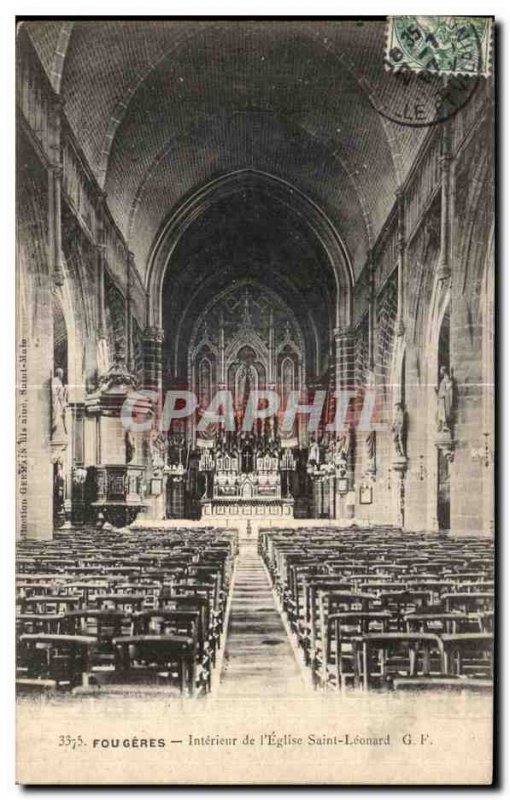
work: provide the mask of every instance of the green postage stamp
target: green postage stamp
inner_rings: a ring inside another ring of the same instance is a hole
[[[492,18],[485,17],[431,16],[393,16],[388,18],[386,65],[389,70],[405,70],[450,75],[488,76],[491,72]]]

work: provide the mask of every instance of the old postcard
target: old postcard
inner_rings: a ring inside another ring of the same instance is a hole
[[[492,17],[392,16],[336,19],[122,18],[18,19],[16,27],[17,535],[16,598],[17,781],[22,784],[254,784],[489,785],[493,779],[494,516],[494,227],[495,49]]]

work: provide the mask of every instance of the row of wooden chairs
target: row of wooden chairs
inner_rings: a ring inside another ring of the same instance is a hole
[[[50,687],[70,688],[100,686],[157,684],[176,687],[180,692],[192,695],[209,690],[217,653],[225,631],[225,614],[238,547],[236,531],[205,529],[142,530],[118,533],[92,530],[82,530],[58,534],[50,542],[24,541],[18,547],[16,586],[17,626],[17,677],[20,691]]]
[[[366,689],[386,687],[401,688],[431,686],[488,688],[492,678],[494,595],[493,543],[487,537],[450,537],[426,533],[406,534],[390,528],[337,530],[336,529],[260,530],[259,551],[266,564],[282,608],[302,650],[316,686],[343,688],[350,685]]]

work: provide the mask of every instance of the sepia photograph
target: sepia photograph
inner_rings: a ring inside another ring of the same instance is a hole
[[[493,16],[273,17],[18,17],[15,22],[16,328],[16,781],[23,785],[440,785],[491,786],[493,779],[495,461],[495,228],[496,46]]]

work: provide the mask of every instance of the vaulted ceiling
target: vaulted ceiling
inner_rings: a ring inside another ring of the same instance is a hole
[[[109,207],[135,255],[137,266],[144,275],[155,235],[183,198],[212,178],[240,169],[255,169],[285,180],[317,203],[335,226],[346,247],[354,269],[358,272],[394,201],[394,193],[405,176],[421,142],[425,131],[398,126],[374,111],[373,99],[388,89],[389,74],[384,70],[385,21],[260,21],[81,21],[25,23],[54,87],[63,97],[66,114],[100,184],[107,193]]]
[[[237,286],[250,282],[278,295],[286,306],[294,310],[305,344],[309,374],[319,375],[325,368],[329,352],[329,333],[335,325],[334,313],[335,281],[324,254],[308,226],[299,223],[286,206],[255,189],[242,188],[239,192],[214,203],[201,217],[200,224],[189,228],[182,236],[173,254],[166,272],[163,290],[163,317],[167,343],[171,344],[177,373],[186,374],[187,364],[186,359],[194,325],[205,307],[228,286]]]

